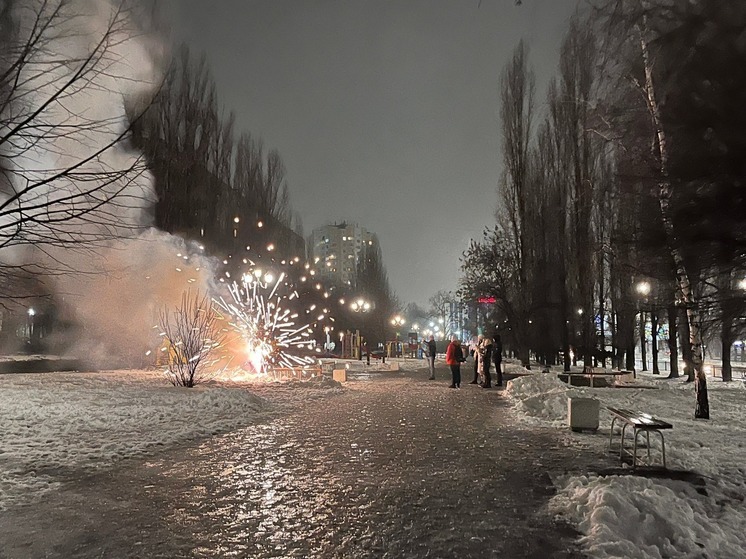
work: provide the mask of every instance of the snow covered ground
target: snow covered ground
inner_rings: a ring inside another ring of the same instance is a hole
[[[515,408],[527,421],[553,425],[560,429],[567,429],[567,396],[571,395],[596,398],[601,404],[600,430],[597,434],[577,434],[576,439],[585,452],[606,453],[611,418],[605,407],[623,407],[648,413],[674,424],[674,430],[665,432],[668,466],[670,470],[693,472],[698,476],[662,476],[622,475],[582,475],[556,480],[559,490],[551,503],[551,510],[573,522],[584,535],[581,542],[585,551],[592,557],[650,559],[673,558],[692,558],[733,559],[746,557],[746,392],[743,381],[726,383],[714,378],[708,379],[711,420],[693,420],[695,401],[693,384],[642,374],[631,386],[623,388],[603,388],[571,387],[558,380],[555,374],[535,373],[510,382],[506,390]],[[691,482],[698,477],[704,480],[704,485]]]
[[[597,434],[573,434],[581,452],[605,454],[610,418],[603,406],[625,407],[649,412],[675,425],[666,435],[669,469],[695,472],[704,484],[692,483],[691,476],[653,477],[638,475],[577,475],[555,480],[559,488],[550,509],[574,523],[584,535],[581,542],[589,556],[600,558],[742,558],[746,547],[746,414],[746,390],[741,380],[726,384],[712,378],[708,384],[712,420],[693,420],[694,400],[693,385],[646,375],[626,388],[569,387],[551,374],[533,373],[510,382],[505,392],[526,422],[566,429],[567,395],[596,397],[602,404],[601,429]],[[336,392],[338,385],[330,381],[289,382],[272,385],[241,382],[237,379],[210,383],[191,390],[171,387],[157,371],[114,371],[97,373],[68,373],[0,375],[0,423],[4,429],[0,446],[0,511],[15,503],[29,503],[55,487],[60,476],[110,467],[120,460],[246,425],[272,410],[274,405],[292,404]],[[424,360],[393,360],[402,371],[423,369]],[[507,372],[523,372],[517,364],[506,363]],[[368,370],[381,370],[375,362]],[[365,367],[359,362],[350,368]]]
[[[30,502],[57,486],[58,474],[93,471],[108,467],[122,459],[151,454],[154,450],[238,428],[254,421],[258,416],[286,403],[295,403],[324,396],[328,388],[339,389],[339,384],[329,380],[296,381],[267,384],[246,382],[247,378],[240,374],[187,389],[172,387],[160,371],[123,370],[94,373],[41,373],[0,375],[0,424],[3,430],[0,445],[0,511],[12,504]],[[392,362],[400,372],[426,367],[425,360],[391,359],[384,365],[374,360],[369,367],[362,361],[339,361],[343,364],[350,363],[351,369],[369,372],[386,372]],[[27,360],[49,359],[45,356],[28,356]],[[18,355],[5,360],[19,361]]]
[[[190,389],[171,387],[161,372],[128,370],[96,373],[0,374],[0,424],[2,428],[0,447],[0,511],[12,504],[30,502],[56,486],[58,474],[93,471],[108,467],[125,458],[149,454],[154,450],[247,425],[256,419],[258,414],[271,411],[272,405],[261,394],[270,395],[266,383],[212,382]],[[272,399],[278,402],[307,399],[325,391],[318,388],[338,388],[338,382],[316,380],[278,383],[271,389]]]

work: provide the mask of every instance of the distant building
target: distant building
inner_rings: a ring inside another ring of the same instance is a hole
[[[328,282],[343,286],[355,285],[356,279],[356,272],[359,264],[367,249],[377,244],[376,236],[357,224],[343,222],[339,224],[327,225],[314,229],[308,243],[312,261],[315,266],[317,277]]]

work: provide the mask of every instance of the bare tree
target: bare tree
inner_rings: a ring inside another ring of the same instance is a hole
[[[672,126],[666,119],[661,103],[660,83],[673,83],[677,78],[674,66],[664,69],[655,63],[665,41],[660,41],[664,36],[675,37],[684,29],[684,34],[696,32],[698,17],[688,18],[687,5],[649,0],[611,0],[606,7],[611,15],[602,19],[607,26],[609,42],[617,45],[616,51],[631,53],[640,69],[639,74],[631,73],[631,78],[641,95],[648,112],[651,151],[656,167],[656,196],[660,212],[660,219],[674,271],[677,301],[686,309],[688,337],[688,347],[684,347],[684,361],[694,369],[696,401],[695,418],[710,418],[706,379],[703,366],[701,301],[697,299],[699,270],[692,266],[692,258],[687,259],[687,245],[681,223],[676,217],[674,182],[674,166],[672,162],[672,145],[676,143],[676,135],[670,133]],[[719,3],[705,3],[690,8],[695,12],[702,9],[703,5],[715,6]],[[685,30],[693,21],[695,26]]]
[[[133,59],[144,54],[136,38],[139,32],[132,22],[132,7],[124,1],[95,8],[75,0],[37,0],[29,2],[5,1],[1,14],[4,32],[0,38],[0,273],[8,283],[19,274],[44,270],[54,273],[74,271],[56,249],[91,250],[140,230],[145,226],[141,210],[153,201],[147,180],[142,175],[147,169],[143,158],[130,152],[131,126],[149,100],[142,94],[153,87],[151,69],[142,67],[142,74],[134,71]],[[90,33],[81,34],[76,26],[83,21]],[[129,117],[124,108],[132,109]]]
[[[221,328],[218,313],[213,309],[211,300],[208,295],[202,296],[198,293],[185,292],[182,297],[181,304],[171,312],[167,309],[160,309],[159,318],[164,344],[161,350],[168,353],[168,380],[175,386],[192,387],[207,380],[218,371],[214,369],[220,360],[215,355],[217,349],[222,346],[225,336]]]
[[[451,309],[455,299],[453,292],[446,290],[439,290],[432,296],[428,300],[430,307],[429,313],[438,323],[443,330],[444,336],[448,337],[452,334],[454,329],[451,314]]]
[[[533,118],[534,91],[535,87],[533,73],[528,67],[526,48],[521,40],[516,48],[511,59],[504,69],[501,78],[501,117],[503,141],[502,145],[505,176],[501,186],[501,206],[497,211],[498,222],[504,221],[513,241],[511,245],[516,251],[512,259],[516,266],[518,284],[513,305],[516,311],[513,326],[519,357],[524,365],[529,366],[528,324],[531,305],[528,273],[529,269],[529,226],[527,218],[527,207],[529,183],[529,160]]]

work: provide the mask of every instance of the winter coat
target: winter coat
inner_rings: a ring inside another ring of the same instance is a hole
[[[460,343],[458,340],[451,342],[448,347],[446,353],[446,363],[449,365],[457,365],[464,361],[463,354]]]
[[[427,356],[431,357],[435,357],[437,354],[437,349],[436,344],[434,340],[430,340],[426,342],[427,344]]]
[[[493,360],[495,364],[500,364],[502,360],[502,343],[499,338],[495,339],[495,343],[493,345]]]
[[[479,370],[483,371],[490,366],[491,361],[493,354],[493,346],[492,342],[489,338],[485,338],[480,353],[480,365]]]

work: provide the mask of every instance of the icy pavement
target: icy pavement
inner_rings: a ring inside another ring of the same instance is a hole
[[[298,398],[291,392],[268,387],[257,390],[264,399],[280,404],[272,417],[257,417],[251,425],[204,441],[160,452],[153,457],[129,459],[93,475],[83,468],[56,472],[58,485],[35,504],[14,506],[0,517],[0,557],[258,557],[380,557],[541,558],[580,557],[573,544],[576,534],[568,526],[556,523],[545,511],[553,492],[549,477],[573,469],[585,470],[587,457],[577,456],[577,445],[569,446],[568,435],[551,428],[523,427],[501,392],[466,385],[460,390],[448,390],[445,370],[438,370],[438,381],[426,381],[422,373],[397,373],[348,383],[343,390],[327,390],[322,398]]]

